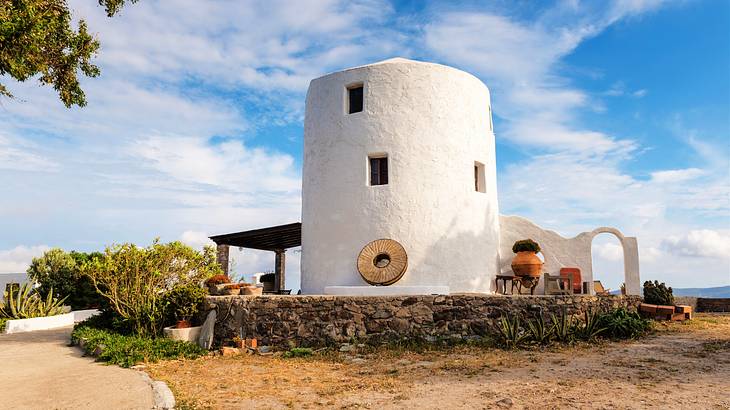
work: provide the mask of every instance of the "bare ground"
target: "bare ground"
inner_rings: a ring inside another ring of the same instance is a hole
[[[91,358],[83,357],[80,349],[68,346],[70,340],[71,326],[52,330],[0,335],[0,409],[151,409],[154,405],[153,391],[141,372],[94,362]]]
[[[148,370],[154,378],[168,381],[182,407],[203,408],[407,408],[430,409],[459,408],[472,409],[495,408],[537,409],[552,408],[585,408],[730,409],[730,314],[699,314],[692,322],[661,324],[652,336],[636,341],[516,351],[477,347],[458,347],[418,352],[395,348],[361,349],[357,352],[323,352],[310,358],[286,359],[279,356],[258,356],[208,357],[196,360],[166,362],[150,366]]]

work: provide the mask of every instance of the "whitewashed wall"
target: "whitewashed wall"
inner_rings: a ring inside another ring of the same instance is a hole
[[[320,294],[328,285],[365,285],[356,268],[356,258],[363,246],[376,239],[390,238],[400,242],[408,253],[409,267],[402,279],[394,285],[415,286],[446,285],[453,292],[491,292],[498,267],[499,232],[494,139],[490,118],[490,94],[486,86],[474,76],[450,67],[401,59],[393,59],[328,75],[312,81],[307,95],[304,143],[302,234],[302,292],[308,294]],[[389,184],[380,186],[368,186],[368,154],[387,153],[389,160]],[[364,83],[364,111],[356,114],[346,114],[347,85]],[[486,193],[476,192],[474,185],[474,161],[486,164]]]
[[[624,256],[625,281],[628,295],[641,295],[638,250],[638,245],[635,237],[625,237],[621,232],[614,228],[604,227],[598,228],[590,232],[584,232],[573,238],[565,238],[553,231],[543,229],[525,218],[514,216],[501,216],[500,218],[501,232],[500,271],[504,274],[513,274],[510,266],[513,256],[511,248],[516,240],[532,239],[540,244],[545,262],[544,270],[552,275],[558,275],[561,267],[577,267],[581,269],[582,281],[588,281],[591,293],[593,293],[592,250],[592,242],[594,237],[601,233],[609,233],[615,235],[622,244]],[[544,285],[541,280],[535,294],[542,294]]]

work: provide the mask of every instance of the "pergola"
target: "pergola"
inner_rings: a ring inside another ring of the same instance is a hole
[[[221,235],[212,236],[209,238],[217,244],[217,258],[226,275],[228,274],[229,248],[231,246],[275,252],[275,290],[278,293],[285,289],[285,253],[287,249],[295,247],[301,246],[301,223],[298,222],[289,224],[257,229]]]

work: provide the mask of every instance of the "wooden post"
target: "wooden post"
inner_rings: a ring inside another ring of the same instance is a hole
[[[229,271],[229,245],[217,244],[217,261],[221,267],[225,275],[228,275]]]
[[[275,252],[275,289],[277,293],[284,289],[285,289],[285,249],[276,249]]]

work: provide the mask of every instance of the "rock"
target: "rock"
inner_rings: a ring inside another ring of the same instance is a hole
[[[498,407],[505,408],[509,408],[513,406],[514,404],[512,399],[510,398],[505,398],[500,400],[495,403]]]
[[[352,358],[350,362],[354,364],[362,364],[366,362],[366,360],[362,358]]]
[[[353,350],[354,346],[351,345],[347,343],[343,344],[342,344],[339,349],[340,352],[349,352]]]
[[[204,323],[201,329],[201,332],[198,341],[199,346],[205,349],[210,349],[213,343],[214,337],[214,331],[217,314],[216,310],[211,310],[208,314]]]
[[[271,352],[271,347],[269,346],[259,346],[257,350],[258,352],[262,354],[269,353]]]
[[[222,356],[231,356],[241,354],[241,349],[232,347],[223,347],[222,346],[221,351]]]

